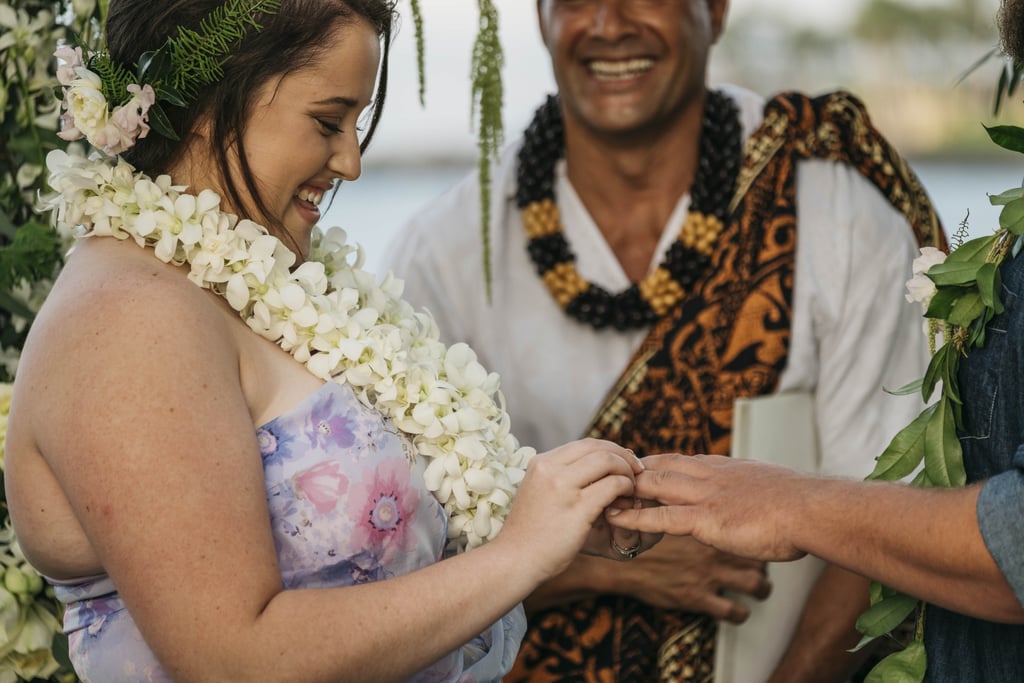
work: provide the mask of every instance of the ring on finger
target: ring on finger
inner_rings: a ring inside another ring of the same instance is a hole
[[[622,547],[613,539],[611,543],[613,550],[625,559],[630,560],[636,558],[640,553],[640,543],[627,548]]]

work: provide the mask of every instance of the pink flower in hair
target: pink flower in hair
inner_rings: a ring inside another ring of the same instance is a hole
[[[126,87],[132,97],[127,103],[115,109],[111,116],[111,122],[121,130],[115,145],[109,139],[106,145],[101,145],[109,154],[118,154],[133,146],[138,138],[146,138],[150,129],[148,122],[148,111],[155,101],[155,93],[150,85],[140,86],[136,84],[132,84]]]
[[[70,86],[76,77],[75,67],[84,67],[83,53],[80,47],[71,48],[70,46],[64,46],[57,49],[54,54],[58,61],[57,72],[57,78],[60,84],[64,86]]]

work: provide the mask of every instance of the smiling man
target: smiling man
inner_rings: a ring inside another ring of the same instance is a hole
[[[923,374],[927,354],[918,312],[901,298],[919,244],[942,242],[941,228],[920,185],[899,156],[874,129],[858,100],[843,92],[812,99],[792,92],[766,100],[744,89],[707,84],[708,55],[724,26],[728,0],[538,0],[540,32],[549,52],[559,92],[539,107],[531,125],[493,168],[491,231],[493,299],[486,302],[480,255],[477,180],[471,176],[416,216],[395,242],[390,265],[407,282],[406,297],[431,309],[448,341],[468,340],[502,379],[517,435],[541,450],[585,434],[620,442],[640,454],[729,452],[734,399],[783,391],[813,392],[823,474],[865,476],[889,439],[920,407],[881,391]],[[762,564],[742,560],[686,539],[666,537],[656,548],[621,564],[581,557],[567,572],[538,591],[528,603],[532,623],[511,681],[708,681],[712,679],[716,620],[743,622],[749,611],[734,593],[764,598],[771,588]],[[852,623],[867,604],[867,581],[829,566],[814,587],[789,649],[766,681],[844,681],[859,662],[845,651],[859,640]]]

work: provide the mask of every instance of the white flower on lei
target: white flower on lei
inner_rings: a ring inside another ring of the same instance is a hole
[[[364,404],[377,410],[411,438],[418,454],[426,460],[425,482],[448,514],[450,548],[456,551],[492,540],[501,527],[534,449],[518,446],[500,393],[498,376],[485,370],[467,345],[444,346],[432,317],[401,299],[402,282],[389,274],[378,284],[373,275],[361,270],[362,252],[346,243],[345,231],[334,227],[325,234],[315,232],[309,259],[293,269],[297,257],[261,226],[220,211],[220,198],[208,190],[191,196],[165,176],[152,179],[136,171],[122,159],[85,159],[54,150],[47,158],[51,186],[57,193],[47,199],[59,229],[81,235],[111,236],[151,248],[160,260],[189,267],[188,279],[225,297],[252,330],[276,343],[321,379],[349,384]]]
[[[913,277],[905,283],[908,291],[906,298],[908,302],[920,302],[926,311],[929,304],[937,290],[935,283],[927,276],[927,272],[932,266],[943,263],[946,259],[946,253],[934,247],[927,246],[920,248],[920,256],[914,260],[912,265]]]
[[[906,283],[908,292],[905,296],[908,302],[919,302],[926,314],[932,299],[937,291],[936,285],[927,275],[928,270],[933,266],[945,262],[947,254],[933,246],[920,247],[920,256],[913,261],[912,266],[913,278]],[[923,322],[923,330],[929,341],[930,349],[943,338],[942,326],[935,320],[930,318],[925,318]]]

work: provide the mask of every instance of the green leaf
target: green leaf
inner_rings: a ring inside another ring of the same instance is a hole
[[[1024,187],[1015,187],[998,194],[989,194],[989,200],[992,205],[1005,205],[1022,197],[1024,197]]]
[[[978,270],[977,281],[979,291],[982,300],[985,305],[994,309],[996,313],[1002,312],[1002,305],[998,296],[1001,286],[1000,272],[998,266],[994,263],[986,263]]]
[[[159,88],[156,94],[158,100],[165,102],[173,106],[182,107],[186,107],[187,103],[182,93],[176,89],[169,83],[165,82],[160,84]]]
[[[929,480],[937,486],[948,488],[964,486],[966,479],[961,446],[956,433],[953,408],[949,400],[943,398],[938,401],[936,410],[927,424],[925,435],[925,448],[924,461]]]
[[[901,593],[877,581],[870,581],[869,588],[870,603],[872,606],[883,600],[900,594]]]
[[[1017,126],[1005,125],[988,127],[982,124],[991,139],[999,146],[1009,150],[1024,153],[1024,129]]]
[[[170,51],[166,49],[166,45],[158,50],[145,52],[139,58],[137,65],[137,75],[140,83],[154,83],[162,80],[172,72],[173,66]]]
[[[965,287],[956,287],[951,286],[939,288],[933,296],[925,312],[924,317],[929,318],[935,318],[941,320],[947,319],[957,299],[961,297],[969,289]]]
[[[994,103],[993,114],[998,114],[1001,107],[1004,92],[1009,89],[1009,84],[1010,74],[1008,66],[1004,65],[1003,70],[1002,68],[996,90]]]
[[[904,650],[891,654],[878,663],[869,673],[863,683],[920,683],[924,681],[927,668],[927,660],[923,642],[916,640],[908,645]]]
[[[27,320],[32,320],[35,314],[26,306],[13,297],[6,290],[0,290],[0,309],[8,311],[12,314]]]
[[[930,360],[922,385],[922,397],[925,402],[929,401],[939,380],[942,379],[941,373],[945,370],[947,363],[946,358],[953,347],[948,342],[936,351]]]
[[[921,488],[933,488],[934,484],[928,477],[926,469],[922,469],[914,478],[911,482],[910,486]]]
[[[996,235],[990,235],[969,240],[965,242],[959,247],[949,254],[944,263],[960,263],[972,261],[979,263],[984,263],[988,255],[991,251],[997,239]]]
[[[875,641],[879,636],[872,636],[864,635],[858,643],[852,648],[846,652],[854,653],[862,649],[869,644]]]
[[[1006,204],[1000,212],[999,221],[1000,226],[1017,235],[1024,233],[1024,198],[1020,198]]]
[[[978,291],[969,291],[955,301],[947,319],[949,323],[962,327],[967,327],[985,311],[985,305]]]
[[[988,325],[996,313],[994,309],[990,308],[986,308],[984,315],[980,316],[974,323],[971,328],[971,333],[968,344],[969,348],[983,348],[986,340]],[[1002,310],[1002,304],[999,302],[1000,310]]]
[[[1006,90],[1007,96],[1012,96],[1016,91],[1021,81],[1022,74],[1024,74],[1024,64],[1019,63],[1015,58],[1012,62],[1012,71],[1010,80]]]
[[[155,103],[148,109],[148,122],[157,133],[172,140],[180,140],[179,136],[176,134],[165,113],[159,103]]]
[[[919,392],[923,385],[923,378],[919,378],[895,390],[891,390],[883,386],[883,391],[891,395],[900,396],[910,395]]]
[[[15,234],[16,226],[4,210],[0,210],[0,236],[5,237],[9,240],[13,240]]]
[[[949,349],[944,359],[944,364],[942,369],[943,395],[951,400],[956,404],[962,403],[959,394],[959,388],[958,371],[961,355],[955,344],[948,344]]]
[[[982,263],[968,262],[949,261],[931,267],[926,274],[936,285],[962,285],[971,283],[975,280],[977,271]]]
[[[71,671],[73,666],[70,661],[68,637],[63,633],[56,633],[52,641],[51,646],[54,657],[64,670]]]
[[[0,247],[0,290],[8,290],[25,280],[32,282],[44,278],[53,277],[55,266],[60,260],[60,243],[56,232],[49,226],[37,221],[29,221],[18,227],[10,244]]]
[[[897,594],[886,598],[871,607],[858,617],[856,624],[857,630],[863,634],[876,637],[887,634],[902,623],[913,611],[919,603],[919,599],[903,594]]]
[[[867,480],[883,480],[888,481],[899,480],[913,472],[919,466],[925,455],[925,436],[926,428],[937,408],[937,403],[929,406],[906,427],[897,433],[883,453],[877,458],[875,468],[868,476]]]

